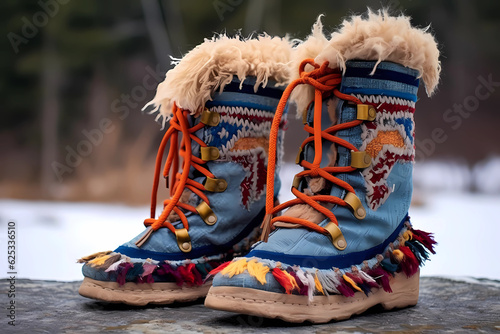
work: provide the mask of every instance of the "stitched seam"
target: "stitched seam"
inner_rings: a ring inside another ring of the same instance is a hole
[[[135,292],[144,294],[154,292],[175,292],[184,290],[186,290],[181,288],[175,289],[141,289],[137,290],[131,289],[116,289],[105,287],[92,283],[87,283],[88,286],[90,286],[94,288],[98,288],[104,290],[116,292]],[[200,287],[190,287],[188,289],[195,290],[199,290],[202,288]]]
[[[265,304],[268,303],[288,305],[298,305],[302,306],[305,304],[293,303],[288,303],[280,301],[269,301],[261,299],[244,298],[231,296],[229,295],[222,295],[210,293],[208,294],[215,297],[244,301],[251,301],[257,303]],[[309,306],[315,306],[336,305],[340,305],[351,304],[357,302],[363,301],[368,299],[370,297],[365,297],[363,298],[351,299],[344,301],[346,302],[334,303],[323,304],[319,303],[311,303],[307,305]],[[345,298],[349,298],[351,297],[347,297]]]

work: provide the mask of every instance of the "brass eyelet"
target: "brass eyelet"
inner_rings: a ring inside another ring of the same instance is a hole
[[[344,200],[347,204],[349,208],[357,219],[364,219],[366,216],[366,211],[362,204],[360,200],[354,193],[350,192],[348,192],[344,198]]]
[[[216,147],[210,146],[206,146],[208,147],[201,147],[200,150],[201,155],[201,159],[205,161],[211,161],[216,160],[220,157],[220,153],[218,149]]]
[[[208,204],[204,201],[202,201],[196,208],[196,210],[201,218],[202,218],[207,225],[214,225],[217,221],[217,217],[213,211]]]
[[[308,119],[307,121],[308,115],[308,111],[306,108],[302,113],[302,122],[304,125],[308,124]]]
[[[207,177],[204,186],[207,191],[214,192],[224,192],[227,188],[227,181],[223,179],[220,179]]]
[[[295,175],[292,183],[292,187],[298,189],[300,185],[302,178],[303,177]]]
[[[192,249],[191,240],[188,232],[186,228],[182,228],[180,229],[176,229],[175,232],[177,242],[178,246],[181,251],[186,253],[191,251]]]
[[[295,163],[297,164],[301,164],[300,163],[303,159],[303,151],[302,147],[299,147],[299,149],[298,153],[296,157]]]
[[[357,118],[358,120],[369,121],[374,121],[376,118],[376,108],[371,105],[362,104],[358,104],[357,107]]]
[[[211,126],[217,126],[220,122],[220,118],[221,120],[220,114],[216,112],[212,112],[207,108],[205,106],[205,108],[200,116],[200,122],[206,125]]]
[[[372,159],[370,155],[364,151],[360,151],[354,152],[356,151],[351,151],[351,167],[361,169],[369,167],[371,164]]]
[[[328,232],[330,237],[333,245],[339,250],[343,250],[347,247],[347,243],[340,229],[335,223],[331,222],[330,222],[324,227]]]

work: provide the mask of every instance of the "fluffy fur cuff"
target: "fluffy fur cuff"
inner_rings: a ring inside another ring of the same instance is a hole
[[[267,35],[260,35],[255,38],[245,39],[239,36],[232,38],[225,35],[221,35],[206,40],[189,52],[181,59],[174,59],[176,66],[167,72],[165,80],[158,86],[156,96],[144,108],[151,105],[155,107],[154,112],[159,110],[158,118],[163,117],[165,122],[171,115],[171,110],[174,103],[181,108],[189,110],[195,115],[201,112],[206,102],[210,100],[213,93],[217,90],[223,91],[225,85],[231,82],[235,75],[242,83],[248,75],[256,77],[255,90],[261,85],[265,87],[270,79],[275,81],[279,85],[286,85],[289,81],[289,63],[292,46],[287,38],[271,37]]]
[[[419,29],[411,26],[410,18],[402,15],[397,17],[391,16],[385,11],[374,12],[369,10],[366,17],[358,16],[353,16],[343,21],[340,29],[332,34],[329,41],[323,34],[322,30],[321,15],[313,26],[312,33],[298,48],[292,59],[292,79],[298,78],[298,68],[301,61],[306,58],[314,58],[318,64],[328,61],[330,67],[345,70],[346,61],[353,59],[370,60],[376,60],[377,64],[382,61],[389,61],[401,64],[419,71],[419,78],[422,78],[429,96],[433,93],[439,81],[441,67],[439,59],[439,51],[435,39],[428,31],[428,27],[424,29]],[[291,98],[297,103],[298,114],[302,112],[313,97],[313,91],[308,87],[298,87]]]

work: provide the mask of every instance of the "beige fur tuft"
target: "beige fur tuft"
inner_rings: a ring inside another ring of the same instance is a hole
[[[308,36],[306,40],[298,45],[294,50],[291,57],[291,80],[299,78],[299,66],[304,59],[312,58],[312,59],[316,58],[328,43],[328,39],[323,33],[323,26],[321,20],[322,15],[320,15],[314,25],[313,24],[311,35]],[[309,85],[298,85],[293,91],[290,97],[297,105],[297,118],[301,118],[302,114],[314,97],[314,89]],[[312,70],[312,67],[309,65],[305,67],[306,72]]]
[[[305,49],[300,51],[301,58],[294,56],[292,79],[298,78],[298,65],[303,58],[314,58],[319,65],[325,61],[329,61],[330,67],[345,70],[346,61],[353,59],[376,60],[377,64],[382,61],[391,61],[417,70],[425,85],[427,93],[430,97],[437,86],[441,69],[437,44],[433,36],[428,32],[428,28],[420,29],[411,26],[410,18],[405,16],[391,16],[385,11],[374,12],[369,9],[367,17],[353,16],[343,22],[339,30],[333,33],[328,42],[323,34],[320,16],[314,25],[311,34],[296,50]],[[313,91],[307,86],[291,96],[297,104],[297,110],[300,114],[312,99]]]
[[[178,62],[174,68],[167,72],[165,80],[158,85],[156,96],[144,108],[151,105],[155,107],[154,112],[159,110],[158,118],[163,116],[164,122],[171,116],[171,111],[174,101],[178,107],[189,110],[195,115],[199,114],[206,102],[210,100],[213,93],[217,90],[222,91],[225,85],[231,82],[234,76],[242,81],[249,76],[256,76],[255,91],[261,84],[264,88],[270,79],[275,81],[280,85],[286,85],[289,80],[289,60],[292,48],[288,38],[271,37],[267,35],[261,35],[254,38],[244,39],[239,36],[232,38],[225,35],[221,35],[206,40],[189,52]]]

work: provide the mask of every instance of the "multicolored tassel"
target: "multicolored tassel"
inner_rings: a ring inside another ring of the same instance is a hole
[[[120,286],[124,285],[126,281],[126,277],[129,270],[135,266],[132,263],[128,262],[124,262],[120,264],[119,264],[117,272],[118,272],[117,279],[116,279],[118,283]]]
[[[231,261],[227,261],[222,264],[218,266],[217,266],[208,273],[207,278],[213,276],[214,276],[218,273],[225,269],[227,266],[231,264]]]
[[[341,279],[343,280],[339,280],[339,285],[337,286],[337,290],[343,295],[346,297],[353,297],[355,294],[354,290],[350,286],[345,283],[345,280]]]
[[[324,291],[325,295],[329,295],[329,293],[336,294],[341,294],[337,287],[340,283],[339,283],[337,278],[336,275],[324,274],[324,272],[319,270],[315,273],[322,286]]]
[[[307,286],[302,283],[302,282],[298,277],[296,273],[292,267],[288,267],[286,271],[289,275],[293,277],[293,278],[296,283],[297,288],[300,295],[307,295],[308,290]]]
[[[247,264],[247,270],[250,275],[254,277],[263,285],[267,283],[266,278],[266,274],[270,271],[269,267],[265,266],[257,261],[257,259],[251,259]]]
[[[244,257],[240,259],[232,262],[220,272],[221,274],[229,277],[233,277],[234,275],[238,275],[242,273],[246,270],[247,266],[247,261]]]
[[[318,277],[318,272],[317,270],[314,276],[315,288],[319,293],[325,295],[325,293],[323,289],[322,285]]]
[[[386,271],[380,266],[377,266],[371,269],[365,269],[367,274],[374,278],[379,284],[383,289],[385,292],[392,293],[392,290],[390,286],[390,282],[391,274]]]
[[[422,264],[424,262],[429,259],[429,254],[421,243],[415,240],[410,240],[405,242],[405,245],[408,246],[417,257],[418,258],[420,263]]]
[[[390,285],[391,278],[398,272],[402,272],[409,277],[417,273],[420,265],[430,255],[426,252],[431,249],[435,242],[430,234],[416,230],[403,230],[396,242],[388,246],[384,256],[380,254],[374,258],[363,262],[362,267],[352,266],[349,270],[336,268],[329,270],[308,269],[297,266],[287,266],[278,262],[260,261],[256,258],[235,260],[229,264],[225,263],[223,268],[215,271],[230,277],[247,272],[250,276],[255,277],[262,285],[267,282],[266,276],[269,271],[275,280],[282,286],[286,294],[296,293],[308,296],[308,300],[312,302],[314,295],[320,294],[327,295],[331,293],[351,297],[357,292],[362,292],[368,295],[372,290],[381,288],[388,293],[392,292]]]
[[[182,286],[184,282],[184,280],[182,276],[179,272],[180,271],[175,270],[167,263],[162,263],[164,264],[160,264],[158,269],[157,270],[157,274],[163,276],[167,276],[173,278],[178,286]]]
[[[117,271],[119,267],[122,263],[127,262],[127,259],[125,258],[121,258],[120,260],[114,263],[108,267],[105,271],[106,272],[113,272]]]
[[[271,270],[273,276],[280,285],[285,289],[285,293],[287,294],[291,294],[294,288],[294,286],[291,280],[289,275],[284,271],[277,267],[276,267]]]
[[[342,276],[345,281],[349,284],[351,285],[351,287],[358,291],[363,291],[360,286],[359,287],[356,281],[355,280],[355,276],[350,273],[347,272]],[[362,283],[362,279],[361,282],[359,283]]]
[[[417,259],[410,249],[406,246],[400,245],[399,250],[404,254],[404,258],[401,262],[400,264],[402,271],[407,275],[405,276],[410,277],[414,275],[419,269],[419,263]]]
[[[355,266],[352,271],[357,275],[359,275],[363,280],[364,284],[368,285],[371,288],[379,288],[379,286],[375,279],[362,270],[358,270]]]
[[[309,301],[312,301],[313,299],[315,288],[316,283],[315,285],[314,277],[308,273],[297,267],[293,268],[297,276],[304,286],[305,291]]]
[[[96,258],[104,256],[109,254],[113,252],[110,249],[109,251],[97,252],[87,256],[85,256],[77,260],[77,263],[87,263],[92,260]]]
[[[434,239],[433,234],[431,233],[425,232],[421,230],[415,229],[411,229],[413,236],[414,239],[418,241],[433,254],[436,254],[434,250],[434,245],[438,244],[437,243]]]

